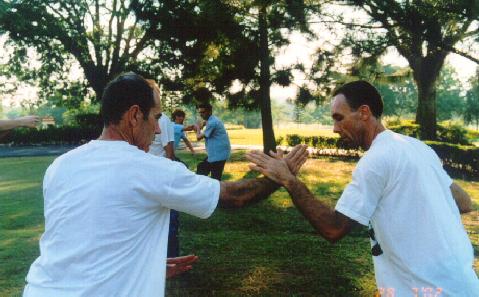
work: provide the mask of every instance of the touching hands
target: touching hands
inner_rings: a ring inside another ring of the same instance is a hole
[[[184,126],[183,131],[194,131],[192,130],[196,131],[195,125],[187,125],[189,126]]]
[[[254,164],[250,164],[250,169],[257,171],[279,184],[284,185],[287,181],[295,178],[295,176],[299,171],[302,165],[306,162],[308,156],[307,145],[296,145],[290,153],[283,157],[283,151],[278,149],[278,153],[270,152],[271,157],[260,151],[252,151],[246,154],[246,159]]]
[[[171,258],[167,258],[166,277],[167,278],[171,278],[181,274],[187,271],[192,269],[192,264],[198,260],[198,257],[194,255],[190,255],[186,256]]]

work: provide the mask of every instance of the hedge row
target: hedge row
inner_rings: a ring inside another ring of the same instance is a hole
[[[468,138],[468,130],[463,127],[459,125],[449,125],[437,124],[437,141],[455,144],[467,145],[471,145],[470,141]],[[401,124],[387,127],[389,129],[398,133],[410,136],[415,138],[419,138],[419,132],[420,128],[419,125],[409,121],[403,121]]]
[[[446,168],[461,172],[471,176],[479,176],[479,147],[473,146],[466,146],[440,142],[426,141],[425,143],[434,149]],[[286,135],[286,142],[288,146],[294,146],[302,143],[314,148],[315,150],[312,157],[323,156],[329,156],[346,158],[351,159],[356,159],[363,155],[361,151],[348,148],[339,140],[339,138],[315,136],[311,137],[304,137],[296,134]]]
[[[306,144],[316,150],[312,153],[313,157],[321,156],[325,156],[340,157],[350,159],[358,159],[362,155],[362,151],[348,147],[347,145],[338,138],[333,137],[313,136],[306,136],[306,137],[295,134],[287,134],[285,140],[288,146],[294,146],[298,144]],[[277,143],[278,142],[283,142],[283,139],[278,139]]]
[[[442,161],[445,167],[460,171],[471,175],[476,177],[479,176],[479,147],[473,146],[467,146],[457,145],[441,142],[426,141],[425,143],[435,150],[437,154]]]
[[[101,128],[95,127],[71,127],[67,126],[59,127],[49,126],[48,128],[42,129],[30,129],[24,128],[12,130],[4,137],[0,139],[0,143],[6,144],[17,145],[48,144],[60,144],[58,145],[68,144],[72,145],[85,143],[90,140],[98,138],[101,133]]]

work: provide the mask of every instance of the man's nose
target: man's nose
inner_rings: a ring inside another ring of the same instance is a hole
[[[333,132],[336,133],[340,133],[341,130],[340,129],[339,125],[336,123],[334,123],[333,128]]]
[[[161,131],[158,121],[156,121],[155,128],[155,132],[156,134],[160,134],[161,132]]]

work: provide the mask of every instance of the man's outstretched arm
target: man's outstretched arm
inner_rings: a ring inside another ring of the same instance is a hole
[[[229,182],[225,181],[221,183],[219,202],[219,206],[225,208],[238,208],[253,203],[257,202],[266,198],[281,186],[268,178],[257,178],[255,179],[250,179],[233,182]],[[296,174],[307,159],[308,153],[305,146],[301,145],[297,145],[284,159],[281,151],[277,154],[272,153],[274,157],[283,161],[293,173],[291,174]]]
[[[283,185],[288,191],[295,205],[298,209],[318,232],[322,236],[329,241],[334,243],[350,232],[352,228],[356,223],[348,217],[336,211],[320,201],[316,199],[306,186],[300,181],[296,177],[289,169],[283,161],[268,156],[261,152],[256,151],[247,154],[247,159],[256,165],[251,165],[251,169],[259,171],[272,180],[279,184]]]
[[[294,204],[303,215],[318,232],[324,238],[333,243],[339,240],[350,232],[352,228],[356,223],[348,217],[339,212],[334,210],[324,203],[315,198],[306,185],[296,178],[294,178],[286,183],[284,185],[291,197]]]
[[[28,116],[25,116],[10,120],[0,120],[0,131],[10,130],[19,127],[27,127],[34,128],[40,122],[40,118],[37,116],[32,115]]]
[[[267,178],[257,178],[253,179],[242,180],[235,182],[226,182],[228,181],[221,182],[220,197],[218,203],[219,207],[226,208],[240,208],[245,206],[262,200],[266,198],[281,186]]]

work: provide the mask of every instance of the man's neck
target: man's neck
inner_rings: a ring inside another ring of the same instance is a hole
[[[372,129],[368,130],[368,135],[366,135],[366,145],[363,149],[368,150],[372,144],[377,135],[386,130],[379,119],[374,123]]]
[[[118,126],[114,125],[109,125],[108,127],[104,127],[102,133],[98,139],[100,140],[113,141],[125,141],[131,144],[131,140]]]

